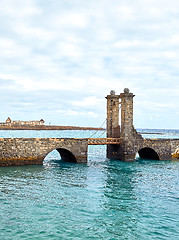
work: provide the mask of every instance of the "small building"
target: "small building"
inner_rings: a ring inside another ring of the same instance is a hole
[[[12,122],[12,121],[9,116],[5,122],[5,125],[8,126],[10,126]]]
[[[45,122],[42,118],[40,121],[40,125],[44,125]]]

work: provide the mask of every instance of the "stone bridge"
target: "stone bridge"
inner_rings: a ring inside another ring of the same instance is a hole
[[[129,145],[127,142],[127,144],[122,146],[122,142],[121,145],[112,145],[108,146],[109,150],[108,155],[109,158],[118,159],[125,161],[134,161],[137,155],[138,154],[140,158],[159,160],[171,160],[173,155],[179,147],[179,139],[159,139],[161,138],[155,139],[148,139],[143,138],[139,139],[135,139],[135,143],[134,141],[132,146],[132,144]]]
[[[80,139],[74,138],[0,138],[0,166],[24,165],[35,164],[42,164],[45,157],[52,151],[56,149],[60,154],[62,159],[67,161],[79,163],[86,163],[87,161],[88,145],[100,145],[104,144],[107,145],[107,158],[125,161],[134,161],[137,153],[143,158],[161,160],[169,160],[179,147],[179,139],[145,139],[135,130],[133,123],[133,93],[130,93],[129,89],[124,89],[124,92],[117,96],[114,91],[111,91],[110,95],[107,95],[107,138],[93,138],[89,139],[85,138]],[[121,123],[119,126],[119,111],[121,108]],[[119,104],[121,107],[119,110]]]
[[[175,152],[179,145],[179,139],[143,139],[143,141],[139,142],[138,146],[136,146],[136,153],[138,153],[141,158],[146,158],[160,160],[169,160],[171,159],[174,152]]]
[[[87,160],[88,139],[76,139],[64,138],[66,139],[58,138],[0,138],[0,166],[24,165],[33,165],[42,164],[45,157],[52,151],[56,149],[60,154],[62,159],[67,161],[80,163],[88,161]]]

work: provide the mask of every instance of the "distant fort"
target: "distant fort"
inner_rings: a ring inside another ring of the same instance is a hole
[[[14,127],[29,126],[43,126],[45,122],[42,118],[39,122],[38,120],[24,121],[16,120],[18,121],[12,121],[10,117],[8,117],[6,121],[1,123],[0,124],[1,126]]]
[[[45,125],[45,122],[42,118],[40,121],[36,120],[26,121],[16,120],[11,120],[11,119],[9,116],[5,122],[0,122],[0,130],[105,130],[102,128],[90,127],[86,127],[68,126],[63,126],[49,125]]]

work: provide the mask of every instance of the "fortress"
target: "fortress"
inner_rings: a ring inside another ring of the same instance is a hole
[[[18,120],[16,121],[12,121],[10,117],[8,117],[6,121],[4,122],[6,123],[1,123],[0,125],[2,126],[13,127],[28,126],[40,126],[44,125],[45,121],[42,119],[39,121],[35,120],[27,121],[22,121]]]

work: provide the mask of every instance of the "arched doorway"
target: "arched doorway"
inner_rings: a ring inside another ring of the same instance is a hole
[[[45,164],[47,162],[55,161],[56,162],[60,160],[62,160],[68,162],[75,163],[77,162],[75,156],[68,150],[64,148],[59,148],[55,149],[48,153],[44,159]]]
[[[138,151],[138,153],[140,158],[155,160],[159,160],[159,157],[155,150],[151,149],[153,148],[146,147],[141,149]]]

